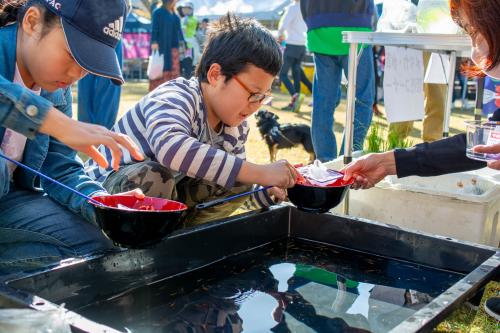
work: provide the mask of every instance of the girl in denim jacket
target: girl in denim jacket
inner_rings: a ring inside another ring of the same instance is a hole
[[[122,0],[30,0],[26,1],[1,1],[0,6],[0,152],[35,169],[89,196],[107,194],[99,183],[93,181],[84,173],[81,161],[73,149],[82,151],[104,166],[108,164],[105,157],[98,152],[95,146],[101,144],[108,146],[113,152],[113,163],[116,168],[121,157],[120,146],[127,148],[136,159],[141,160],[142,156],[135,145],[127,136],[111,132],[102,127],[78,122],[71,119],[71,93],[70,86],[88,72],[109,78],[118,84],[124,83],[113,48],[120,39],[128,5]],[[48,264],[64,258],[82,255],[110,248],[110,242],[104,237],[95,223],[93,208],[82,198],[63,188],[48,182],[0,158],[0,274]]]

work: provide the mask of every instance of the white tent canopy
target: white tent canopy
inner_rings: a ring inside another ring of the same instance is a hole
[[[280,15],[285,7],[290,4],[294,0],[189,0],[187,1],[192,2],[195,8],[195,15],[199,17],[204,17],[215,18],[225,14],[229,11],[234,12],[242,16],[250,16],[260,20],[279,20]],[[144,3],[139,0],[132,0],[133,6],[140,9],[145,10]],[[182,0],[177,2],[176,6],[180,5],[187,0]]]
[[[268,20],[278,20],[282,11],[287,5],[291,3],[291,0],[265,0],[267,1],[259,0],[189,0],[194,4],[196,16],[205,17],[214,17],[223,15],[229,11],[236,13],[243,16],[251,16],[257,19]],[[179,1],[178,4],[180,4],[184,1]]]

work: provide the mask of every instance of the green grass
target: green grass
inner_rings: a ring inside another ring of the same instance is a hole
[[[365,151],[368,153],[378,153],[383,151],[384,147],[383,131],[379,122],[374,122],[370,127],[365,143]]]
[[[486,287],[481,303],[478,310],[473,310],[467,306],[463,305],[453,312],[446,320],[439,324],[433,332],[434,333],[500,333],[500,323],[487,315],[484,310],[484,302],[490,297],[500,295],[500,283],[496,282],[490,282]]]

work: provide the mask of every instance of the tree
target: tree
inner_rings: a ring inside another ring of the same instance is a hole
[[[142,10],[150,16],[151,16],[152,12],[157,6],[160,1],[161,0],[141,0],[137,1],[133,1],[136,3],[139,2],[140,4],[140,8],[138,8]]]

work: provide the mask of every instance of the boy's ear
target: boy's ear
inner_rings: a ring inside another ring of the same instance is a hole
[[[207,72],[207,79],[208,83],[212,86],[215,86],[220,79],[224,79],[226,77],[222,74],[222,70],[221,66],[217,63],[213,63],[209,68]]]

